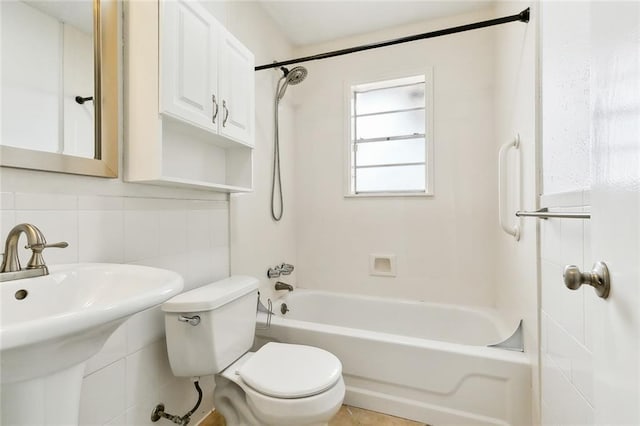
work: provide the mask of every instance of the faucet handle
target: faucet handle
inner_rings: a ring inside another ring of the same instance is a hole
[[[28,245],[25,246],[25,249],[39,250],[41,251],[46,248],[65,248],[69,246],[68,242],[60,242],[49,244],[44,244],[40,243],[36,244]]]
[[[275,278],[280,277],[281,273],[281,271],[279,267],[274,267],[276,268],[269,268],[267,272],[268,279],[269,278]]]
[[[285,263],[283,263],[279,266],[280,272],[283,275],[288,275],[292,273],[294,269],[294,265],[289,264]]]
[[[48,273],[48,269],[45,263],[44,259],[42,255],[42,251],[46,248],[66,248],[69,244],[66,242],[60,242],[51,244],[42,243],[38,243],[25,246],[26,249],[31,249],[33,253],[27,264],[27,269],[31,269],[42,268]]]

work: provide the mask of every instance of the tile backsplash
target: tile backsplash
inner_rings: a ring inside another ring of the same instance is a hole
[[[32,223],[42,231],[49,243],[67,241],[70,246],[64,249],[48,249],[43,253],[47,264],[87,262],[129,263],[170,269],[184,276],[186,290],[229,276],[229,201],[186,199],[2,192],[0,196],[0,238],[4,241],[9,230],[18,223]],[[150,414],[157,403],[163,402],[172,414],[182,415],[194,406],[197,395],[190,380],[174,377],[169,366],[164,337],[164,318],[158,306],[131,317],[110,337],[100,352],[87,362],[81,396],[80,425],[151,425]],[[207,377],[200,380],[205,398],[194,420],[203,417],[212,407],[213,377]],[[21,263],[25,264],[30,253],[22,249]]]

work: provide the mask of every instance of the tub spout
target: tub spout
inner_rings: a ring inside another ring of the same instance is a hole
[[[285,290],[292,291],[294,290],[293,286],[280,281],[279,281],[275,283],[275,290]]]

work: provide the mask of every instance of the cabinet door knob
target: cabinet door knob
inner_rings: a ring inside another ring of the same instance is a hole
[[[215,94],[212,94],[213,112],[212,119],[212,123],[215,124],[215,121],[217,117],[219,111],[219,107],[217,102]]]
[[[223,127],[226,127],[226,123],[229,117],[229,110],[226,105],[226,100],[223,100],[223,110],[224,114],[223,121]]]
[[[569,265],[565,267],[563,275],[565,286],[572,290],[577,290],[581,285],[586,284],[591,285],[595,290],[597,295],[602,298],[607,298],[610,291],[610,275],[607,267],[604,262],[598,261],[590,272],[586,273],[582,273],[576,265]]]

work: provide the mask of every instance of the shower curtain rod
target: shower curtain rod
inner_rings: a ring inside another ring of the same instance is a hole
[[[378,48],[414,41],[442,36],[471,30],[493,26],[517,21],[521,22],[528,23],[530,18],[530,9],[528,8],[518,14],[474,23],[420,34],[398,38],[381,42],[357,46],[294,59],[257,66],[255,67],[255,71],[279,67],[304,62],[329,58],[353,53]]]

